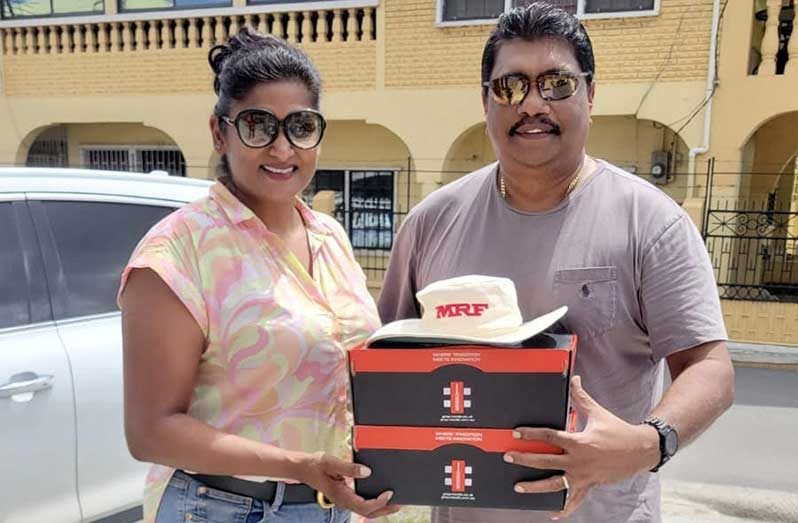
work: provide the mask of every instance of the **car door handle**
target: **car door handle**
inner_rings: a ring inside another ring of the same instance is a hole
[[[7,383],[0,385],[0,398],[9,398],[16,395],[30,393],[35,393],[52,387],[56,378],[52,375],[39,375],[33,372],[24,372],[13,375]]]

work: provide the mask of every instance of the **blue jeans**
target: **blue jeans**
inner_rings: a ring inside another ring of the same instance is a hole
[[[315,503],[297,504],[283,504],[284,483],[279,483],[274,501],[270,504],[263,501],[207,487],[182,472],[178,471],[173,475],[161,500],[155,523],[340,523],[350,523],[350,512],[335,508],[323,509]]]

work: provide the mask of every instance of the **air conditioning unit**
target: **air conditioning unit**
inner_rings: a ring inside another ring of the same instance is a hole
[[[654,151],[651,155],[651,169],[650,173],[652,178],[656,184],[665,185],[670,181],[670,171],[671,153],[664,151]]]

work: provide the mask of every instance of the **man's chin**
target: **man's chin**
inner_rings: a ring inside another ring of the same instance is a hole
[[[539,170],[540,169],[552,165],[558,157],[558,155],[548,151],[544,154],[529,154],[515,155],[508,157],[509,163],[521,169]],[[507,163],[502,158],[498,158],[501,164]]]

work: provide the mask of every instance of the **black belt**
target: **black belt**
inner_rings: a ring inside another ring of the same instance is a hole
[[[230,476],[197,474],[179,471],[208,487],[227,492],[260,500],[271,504],[275,499],[278,483],[273,481],[266,481],[260,482],[244,480]],[[283,499],[283,504],[294,504],[317,503],[317,491],[308,485],[302,484],[286,484]]]

